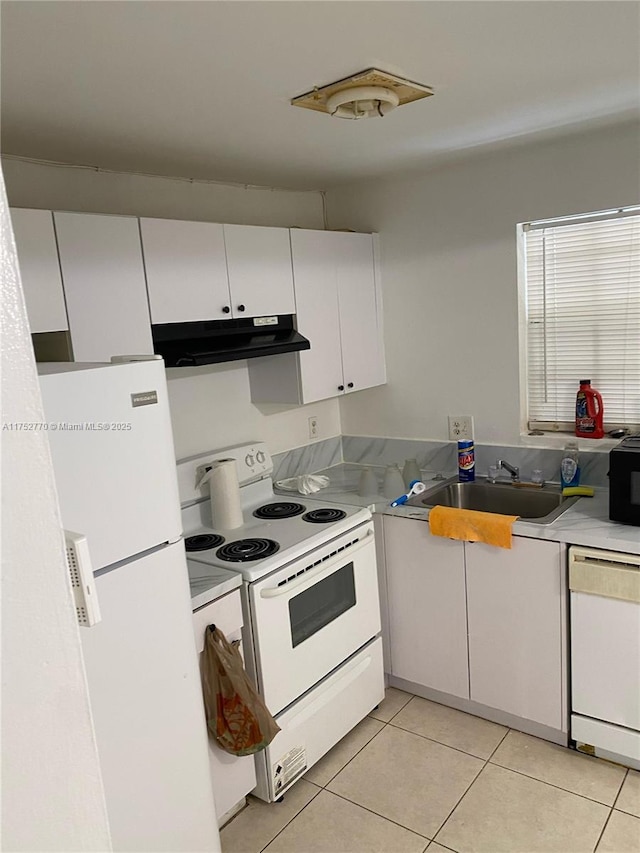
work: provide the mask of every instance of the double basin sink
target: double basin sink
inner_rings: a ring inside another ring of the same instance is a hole
[[[429,488],[424,492],[409,499],[405,505],[423,508],[430,508],[438,505],[485,512],[519,516],[522,521],[540,524],[548,524],[556,519],[577,501],[577,497],[563,497],[560,487],[548,484],[541,486],[534,486],[526,483],[492,482],[485,480],[461,482],[454,477]]]

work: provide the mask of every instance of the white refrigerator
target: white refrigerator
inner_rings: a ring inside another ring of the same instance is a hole
[[[158,360],[118,364],[38,364],[41,390],[64,529],[86,536],[93,570],[101,621],[80,631],[113,845],[115,851],[220,851],[220,845],[209,773],[207,739],[194,637],[186,561],[183,544],[173,442],[163,361]]]

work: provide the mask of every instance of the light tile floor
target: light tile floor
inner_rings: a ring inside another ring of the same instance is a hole
[[[384,702],[339,743],[287,793],[282,804],[267,804],[255,799],[221,831],[223,853],[422,853],[548,853],[640,853],[640,773],[589,757],[389,687]]]

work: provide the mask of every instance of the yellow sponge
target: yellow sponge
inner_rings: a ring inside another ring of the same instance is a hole
[[[562,495],[567,497],[574,496],[579,496],[594,497],[594,488],[587,486],[575,486],[573,487],[565,487],[562,491]]]

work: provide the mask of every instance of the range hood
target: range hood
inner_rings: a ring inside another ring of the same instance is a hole
[[[191,367],[292,352],[310,349],[310,342],[295,330],[293,314],[276,316],[163,324],[152,325],[154,352],[162,356],[167,367]]]

